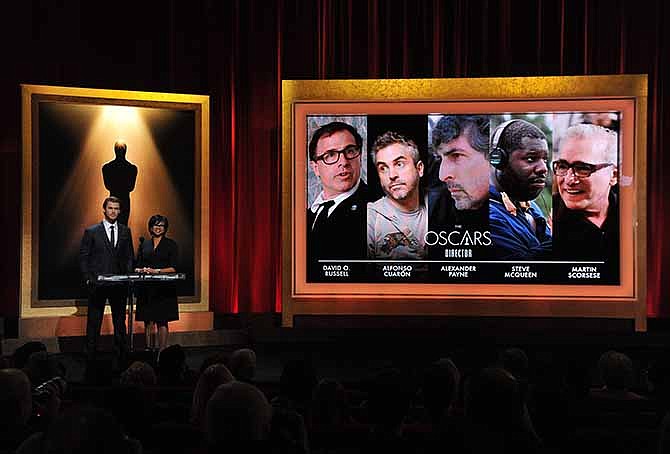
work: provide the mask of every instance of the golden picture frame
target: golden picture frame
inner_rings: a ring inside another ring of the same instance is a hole
[[[425,315],[618,318],[634,320],[635,330],[646,330],[646,145],[647,75],[600,76],[521,77],[515,78],[343,80],[284,80],[282,86],[282,281],[283,326],[292,326],[295,315]],[[551,285],[540,283],[502,284],[367,282],[309,282],[306,273],[306,235],[308,118],[315,116],[335,116],[461,114],[508,114],[536,112],[605,112],[618,112],[621,118],[619,145],[621,151],[620,188],[620,242],[621,272],[619,285]]]
[[[209,96],[196,95],[33,85],[22,85],[22,136],[23,140],[22,181],[22,216],[20,318],[57,317],[86,314],[86,300],[78,270],[78,246],[85,226],[102,221],[102,201],[111,194],[100,165],[115,159],[114,142],[122,139],[127,145],[127,160],[138,168],[129,199],[128,214],[135,250],[140,237],[148,236],[147,223],[149,216],[159,213],[167,215],[170,220],[170,235],[180,243],[180,265],[187,274],[187,280],[179,294],[180,312],[209,311]]]

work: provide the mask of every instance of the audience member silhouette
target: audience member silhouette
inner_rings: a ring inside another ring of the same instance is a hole
[[[444,422],[449,413],[449,410],[456,401],[460,383],[460,372],[452,360],[446,358],[442,358],[432,364],[426,371],[423,378],[422,391],[424,404],[430,424],[436,426]]]
[[[514,347],[505,349],[499,356],[499,365],[510,373],[519,381],[523,380],[528,381],[529,360],[527,355],[522,349]]]
[[[370,443],[380,449],[387,443],[392,443],[403,439],[403,421],[408,413],[413,392],[406,377],[397,368],[388,368],[379,372],[372,381],[367,404],[370,427]]]
[[[143,441],[150,435],[155,416],[155,395],[153,388],[147,387],[139,383],[131,383],[129,384],[118,384],[105,389],[103,407],[112,414],[119,423],[124,433],[132,438]]]
[[[209,400],[218,386],[234,381],[234,377],[225,365],[221,364],[214,364],[205,369],[199,378],[194,391],[192,401],[190,421],[193,426],[200,429],[204,432],[205,428],[205,420],[207,404]]]
[[[272,409],[264,394],[256,387],[247,383],[235,381],[218,386],[207,405],[206,416],[206,436],[211,452],[230,452],[234,452],[242,443],[246,444],[245,449],[253,452],[262,442],[267,441],[269,437],[272,417]]]
[[[199,371],[199,374],[201,374],[210,366],[217,364],[221,364],[229,366],[229,358],[227,354],[223,351],[219,351],[212,354],[205,358],[201,364]]]
[[[40,403],[41,391],[32,390],[29,374],[40,382],[64,371],[39,343],[21,347],[14,356],[27,370],[0,369],[0,454],[104,452],[134,453],[142,449],[149,453],[259,452],[322,453],[378,452],[533,453],[544,449],[553,453],[586,450],[609,453],[666,451],[670,445],[670,362],[662,357],[651,362],[648,400],[632,391],[634,372],[632,359],[621,353],[608,350],[597,362],[604,386],[586,395],[568,392],[575,381],[581,389],[582,375],[569,375],[569,366],[590,355],[573,356],[572,349],[557,359],[555,352],[535,353],[533,365],[522,350],[514,348],[500,353],[488,348],[485,359],[470,355],[463,359],[465,373],[485,364],[497,364],[462,379],[454,362],[444,358],[429,365],[421,378],[416,370],[382,369],[367,388],[352,388],[354,395],[369,397],[364,405],[351,407],[348,397],[352,395],[336,378],[317,381],[313,363],[302,359],[288,362],[281,375],[279,393],[271,406],[262,390],[272,395],[274,388],[262,388],[237,380],[224,364],[222,352],[204,361],[216,363],[204,368],[194,390],[188,382],[185,351],[177,345],[161,353],[159,386],[152,367],[137,361],[120,374],[118,384],[101,387],[75,387],[67,396],[65,418],[51,418],[61,412],[59,397],[53,410]],[[240,349],[230,357],[248,381],[254,377],[255,355],[250,349]],[[526,405],[520,381],[532,376]],[[79,408],[80,402],[94,402],[106,410]],[[414,378],[419,378],[421,393],[415,393]]]
[[[64,377],[66,373],[64,366],[56,358],[45,351],[39,351],[31,354],[28,359],[23,369],[29,378],[34,387],[36,387],[55,377]]]
[[[23,344],[16,349],[12,355],[12,363],[13,367],[19,369],[23,369],[27,363],[29,358],[33,353],[42,351],[45,352],[47,351],[46,345],[44,343],[37,341],[30,341]]]
[[[158,364],[158,381],[160,385],[181,386],[192,385],[194,380],[190,370],[187,368],[185,353],[180,345],[176,344],[163,349],[160,354]]]
[[[347,392],[341,383],[333,379],[322,379],[314,389],[312,405],[310,412],[310,419],[307,425],[308,429],[311,452],[338,452],[342,450],[347,453],[347,448],[354,446],[359,446],[367,440],[368,426],[357,422],[353,416]]]
[[[272,402],[272,406],[293,410],[306,417],[311,401],[313,389],[317,382],[316,372],[311,362],[303,359],[289,361],[284,367],[280,379],[280,386],[279,395]]]
[[[254,351],[247,348],[239,349],[233,352],[230,358],[229,363],[230,370],[236,380],[252,383],[256,372],[256,355]]]
[[[139,361],[135,361],[122,373],[119,380],[121,385],[136,385],[146,387],[156,386],[157,382],[157,376],[152,366],[145,362]]]
[[[40,454],[44,453],[53,454],[141,454],[141,446],[137,440],[130,439],[124,434],[118,421],[108,412],[94,407],[75,405],[67,410],[55,420],[46,432],[36,434],[27,439],[17,450],[17,454]]]
[[[632,360],[626,355],[620,352],[611,350],[602,354],[598,362],[598,369],[603,384],[603,388],[591,390],[590,397],[594,399],[629,400],[639,400],[644,398],[640,395],[629,390],[633,384],[634,372]]]
[[[0,451],[13,451],[32,433],[32,429],[28,424],[33,408],[30,380],[24,372],[18,369],[0,369]]]
[[[311,362],[304,359],[290,360],[284,367],[280,379],[279,395],[272,400],[273,416],[271,439],[275,442],[295,452],[309,452],[309,444],[307,435],[306,422],[309,418],[309,412],[313,389],[317,382],[316,372]]]
[[[310,426],[325,425],[335,426],[353,423],[351,411],[345,389],[337,380],[329,379],[322,379],[314,389],[312,404],[310,412]]]
[[[565,449],[566,434],[573,433],[576,425],[576,403],[574,397],[570,393],[568,389],[566,358],[562,355],[551,352],[544,352],[536,355],[533,369],[535,378],[531,386],[527,402],[529,413],[535,429],[545,445],[549,449],[557,449],[561,451]]]
[[[465,406],[465,414],[468,427],[465,434],[464,447],[468,452],[481,453],[499,452],[506,453],[531,453],[540,452],[541,444],[531,425],[524,408],[523,398],[519,384],[512,374],[501,368],[487,368],[472,377],[466,387]]]
[[[121,211],[118,218],[119,222],[127,226],[131,210],[130,199],[130,192],[134,191],[138,171],[137,167],[133,164],[126,160],[127,144],[122,141],[117,141],[114,145],[115,159],[103,165],[102,171],[105,188],[109,191],[109,195],[117,197],[121,200]]]

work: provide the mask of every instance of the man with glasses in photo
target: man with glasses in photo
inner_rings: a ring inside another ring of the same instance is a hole
[[[364,259],[366,255],[366,206],[369,199],[368,186],[361,179],[361,158],[363,139],[354,126],[338,121],[323,125],[314,132],[308,147],[310,167],[321,182],[322,190],[307,210],[307,228],[308,280],[314,280],[323,275],[319,259],[342,260]]]
[[[619,212],[617,192],[618,172],[618,138],[616,133],[601,126],[589,124],[580,124],[568,128],[561,140],[557,157],[552,164],[558,193],[554,195],[554,239],[555,249],[560,257],[572,260],[606,261],[601,269],[606,276],[618,281],[619,255]]]

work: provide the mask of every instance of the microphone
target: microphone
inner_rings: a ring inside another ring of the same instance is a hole
[[[141,265],[143,261],[143,244],[145,240],[145,238],[141,236],[139,238],[139,242],[137,255],[136,262],[136,267],[139,267],[140,263]]]

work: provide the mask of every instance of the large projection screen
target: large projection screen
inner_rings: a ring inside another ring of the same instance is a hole
[[[523,78],[283,81],[282,88],[282,241],[283,326],[292,326],[295,315],[424,315],[576,317],[634,319],[636,331],[646,330],[646,139],[647,75]]]

